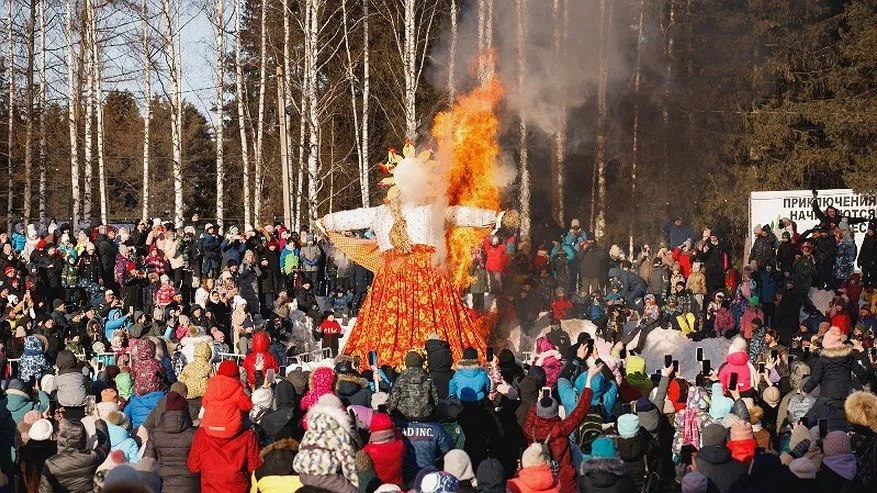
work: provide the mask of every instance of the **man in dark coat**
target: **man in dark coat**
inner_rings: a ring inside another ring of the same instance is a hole
[[[80,421],[63,419],[60,423],[57,441],[58,453],[47,460],[43,468],[39,491],[63,491],[73,493],[87,493],[92,492],[94,488],[93,479],[98,466],[103,463],[110,451],[110,446],[108,430],[106,423],[99,419],[95,421],[97,446],[89,446],[86,429]]]
[[[732,457],[731,452],[727,447],[728,432],[721,424],[711,424],[701,432],[702,446],[695,460],[695,466],[697,471],[708,478],[709,483],[707,491],[711,493],[727,493],[740,478],[746,474],[746,466]]]
[[[607,252],[601,247],[596,242],[589,234],[584,247],[578,254],[580,258],[579,266],[580,270],[581,287],[582,291],[590,294],[604,285],[603,279],[607,276],[608,256]]]
[[[215,226],[209,223],[205,226],[205,230],[198,241],[198,248],[202,261],[201,272],[202,276],[215,279],[218,277],[222,255],[220,248],[223,240],[217,235]]]
[[[115,230],[109,229],[105,226],[99,227],[99,234],[95,242],[95,246],[99,257],[104,277],[104,286],[118,293],[120,287],[116,285],[113,275],[115,265],[115,261],[118,254],[118,248],[115,242],[115,238],[116,234]]]
[[[866,288],[873,287],[877,282],[877,233],[877,221],[870,221],[868,225],[859,254],[857,264],[862,271],[863,277],[863,283]]]
[[[182,493],[194,491],[198,491],[200,486],[200,474],[190,472],[187,465],[187,459],[193,442],[195,430],[193,426],[187,400],[177,392],[169,391],[165,399],[165,411],[162,415],[157,426],[149,431],[149,439],[146,444],[145,456],[156,459],[159,467],[159,475],[163,478],[162,491],[170,493]]]
[[[446,399],[448,396],[449,383],[454,374],[452,353],[448,342],[440,339],[437,334],[430,335],[425,344],[427,363],[430,378],[434,381],[439,399]]]
[[[358,312],[361,307],[373,279],[373,273],[366,268],[356,263],[351,263],[350,276],[350,280],[353,290],[353,295],[351,315],[355,317],[358,316]]]
[[[756,236],[751,249],[749,257],[749,262],[756,261],[759,269],[763,270],[767,265],[776,266],[775,238],[767,227],[756,226],[755,231]]]

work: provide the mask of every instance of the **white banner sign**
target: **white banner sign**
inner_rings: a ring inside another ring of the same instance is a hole
[[[797,223],[797,233],[802,233],[820,223],[812,208],[813,193],[808,190],[796,190],[794,191],[766,191],[752,192],[750,198],[749,216],[750,234],[747,244],[751,244],[753,228],[757,225],[770,224],[778,238],[781,234],[779,227],[780,219],[787,218]],[[840,215],[855,218],[865,218],[873,221],[877,212],[877,196],[858,194],[849,189],[819,190],[817,199],[820,209],[824,212],[828,206],[833,206],[840,211]],[[852,226],[857,246],[861,246],[868,223],[860,223]]]

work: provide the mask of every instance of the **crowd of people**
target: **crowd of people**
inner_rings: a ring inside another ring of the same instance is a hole
[[[799,234],[793,221],[757,228],[746,266],[736,270],[727,237],[706,228],[699,239],[681,217],[668,219],[656,249],[644,244],[634,255],[615,245],[605,250],[574,220],[565,234],[530,248],[507,233],[488,237],[473,254],[472,283],[467,294],[474,318],[491,309],[535,336],[534,348],[513,348],[498,341],[483,354],[470,347],[455,361],[448,343],[436,335],[408,350],[402,366],[339,355],[340,342],[367,293],[372,275],[311,230],[293,232],[278,224],[240,230],[192,221],[181,228],[157,220],[128,228],[103,226],[77,231],[66,224],[15,225],[12,234],[0,233],[0,293],[3,403],[0,407],[0,492],[424,492],[758,492],[787,487],[803,491],[861,493],[877,487],[877,356],[874,351],[877,257],[873,221],[858,252],[851,227],[858,219],[816,207],[820,226]],[[704,362],[695,380],[682,379],[678,364],[668,358],[658,374],[645,370],[646,337],[657,327],[678,330],[693,340],[724,336],[729,346],[725,362]],[[289,357],[313,349],[319,342],[332,353],[332,364],[294,365]],[[569,337],[562,324],[568,318],[589,319],[598,329]],[[822,308],[814,293],[831,293],[832,303]],[[538,330],[542,318],[550,320],[548,331]]]

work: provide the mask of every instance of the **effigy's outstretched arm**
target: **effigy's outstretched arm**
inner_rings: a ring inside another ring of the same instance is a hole
[[[482,228],[495,227],[497,222],[501,220],[501,213],[495,210],[485,209],[475,207],[458,205],[449,207],[447,213],[447,217],[450,223],[455,226],[468,227],[478,227]]]
[[[328,232],[339,232],[366,229],[371,227],[380,208],[380,207],[361,208],[348,211],[342,211],[326,215],[321,220],[322,227]]]

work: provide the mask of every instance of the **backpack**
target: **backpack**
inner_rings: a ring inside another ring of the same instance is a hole
[[[560,471],[560,464],[553,456],[550,446],[551,432],[548,433],[544,441],[536,441],[534,430],[531,430],[531,439],[532,443],[539,444],[543,455],[548,458],[548,465],[552,473],[556,478]]]
[[[573,442],[581,448],[582,453],[589,454],[591,450],[591,445],[593,441],[603,435],[603,430],[602,426],[603,422],[602,410],[599,406],[595,406],[589,413],[579,427],[575,429],[571,435]]]

